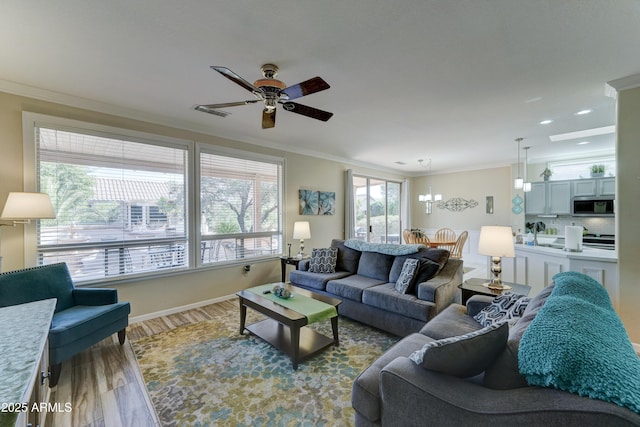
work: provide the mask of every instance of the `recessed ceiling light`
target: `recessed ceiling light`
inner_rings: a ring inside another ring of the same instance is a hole
[[[578,142],[577,145],[585,145],[590,143],[590,141],[580,141],[582,142]]]
[[[542,126],[543,125],[549,124],[553,122],[553,120],[549,119],[545,119],[547,120],[543,120],[539,122]]]
[[[590,109],[586,109],[579,111],[574,114],[576,115],[583,115],[591,113],[593,111]]]

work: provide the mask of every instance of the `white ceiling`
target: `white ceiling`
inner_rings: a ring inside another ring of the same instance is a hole
[[[636,0],[407,0],[395,2],[374,0],[271,1],[71,0],[2,0],[0,11],[0,90],[38,96],[252,143],[381,167],[409,175],[426,173],[417,159],[431,159],[432,172],[474,169],[516,163],[516,137],[524,137],[531,161],[547,160],[552,155],[583,157],[613,152],[613,135],[591,139],[591,144],[576,146],[577,140],[551,143],[549,135],[615,124],[615,101],[605,95],[605,82],[640,73],[640,3]],[[261,104],[227,108],[231,115],[223,118],[192,110],[194,105],[253,99],[251,94],[210,69],[210,65],[226,66],[250,82],[261,78],[260,65],[273,62],[280,67],[279,79],[291,85],[319,75],[331,85],[331,89],[296,100],[300,103],[335,113],[327,123],[279,110],[275,129],[261,130]],[[575,112],[589,107],[593,113],[576,117]],[[543,127],[538,121],[549,118],[556,121]]]

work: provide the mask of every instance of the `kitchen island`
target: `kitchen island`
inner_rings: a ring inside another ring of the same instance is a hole
[[[614,307],[618,307],[618,274],[617,251],[586,247],[580,252],[568,252],[556,247],[540,246],[530,246],[522,244],[515,244],[515,258],[503,258],[502,263],[503,270],[502,279],[509,282],[522,283],[531,286],[531,295],[536,294],[552,282],[552,278],[555,274],[566,271],[577,271],[592,277],[604,286],[608,292]]]

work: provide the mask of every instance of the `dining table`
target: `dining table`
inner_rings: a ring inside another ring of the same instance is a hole
[[[442,239],[438,239],[429,237],[429,247],[432,248],[441,248],[450,249],[454,247],[456,242],[456,240]]]

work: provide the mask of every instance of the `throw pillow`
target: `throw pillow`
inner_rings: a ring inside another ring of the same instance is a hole
[[[474,319],[484,327],[497,323],[520,318],[524,312],[530,300],[527,296],[507,292],[494,298],[491,304],[490,304],[473,317]]]
[[[438,263],[426,258],[419,258],[419,267],[414,279],[413,284],[414,285],[428,281],[432,278],[440,271],[441,267]]]
[[[409,359],[427,369],[462,378],[477,375],[484,371],[503,350],[506,344],[508,335],[508,325],[504,322],[499,324],[495,324],[464,335],[433,341],[424,345],[422,349],[416,351],[410,355]]]
[[[314,248],[312,251],[311,257],[309,261],[309,271],[315,273],[334,273],[335,271],[337,259],[337,248]]]
[[[405,260],[405,261],[400,275],[395,285],[395,289],[399,292],[403,294],[407,293],[408,289],[411,287],[414,277],[419,265],[419,261],[413,258],[409,258]]]

